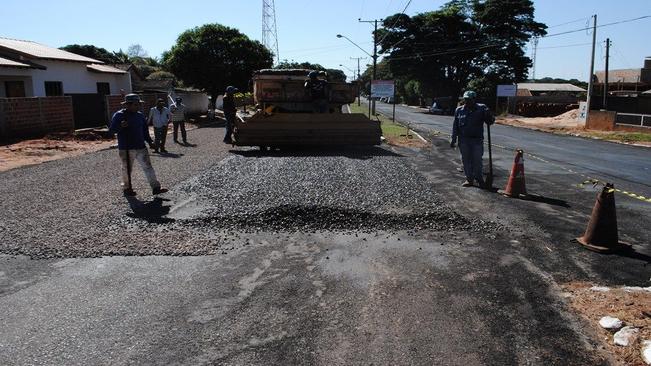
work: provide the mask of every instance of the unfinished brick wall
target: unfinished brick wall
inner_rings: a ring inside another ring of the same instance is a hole
[[[142,111],[146,118],[147,117],[150,109],[156,105],[156,99],[161,98],[168,102],[167,94],[161,93],[157,93],[155,94],[141,94],[140,97],[144,102],[142,106]],[[109,122],[114,113],[123,108],[121,104],[125,98],[121,95],[106,95],[106,101],[108,117]]]
[[[55,132],[69,132],[74,130],[74,126],[73,107],[71,98],[67,96],[59,97],[8,98],[0,98],[0,139],[5,140],[18,138],[35,137],[40,137]]]

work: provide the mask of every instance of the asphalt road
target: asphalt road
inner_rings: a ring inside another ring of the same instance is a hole
[[[569,241],[583,230],[595,193],[567,186],[571,173],[557,172],[540,162],[526,168],[541,172],[530,177],[531,190],[546,196],[540,201],[510,200],[482,190],[459,187],[458,158],[442,138],[433,138],[431,150],[385,147],[370,150],[263,154],[245,149],[231,150],[220,142],[224,129],[208,128],[188,132],[194,147],[172,146],[173,156],[153,158],[159,177],[171,190],[157,201],[148,194],[141,173],[133,177],[139,196],[134,203],[119,195],[116,151],[105,151],[0,173],[0,302],[0,365],[100,365],[104,364],[253,365],[608,365],[609,361],[582,320],[569,312],[561,285],[582,280],[605,285],[649,285],[649,257],[644,254],[649,242],[647,206],[629,204],[622,219],[622,237],[634,243],[636,251],[627,255],[599,256]],[[505,179],[505,170],[499,167],[499,179]]]
[[[571,170],[577,173],[571,183],[576,184],[581,183],[586,176],[605,182],[614,183],[617,188],[651,198],[651,148],[633,146],[577,137],[556,135],[528,129],[502,125],[493,125],[491,129],[492,142],[496,145],[493,151],[496,157],[495,165],[504,170],[509,170],[513,161],[513,151],[517,148],[521,148],[528,154],[545,159],[549,163],[537,164],[540,160],[529,156],[525,164],[525,172],[533,167],[532,173],[540,172],[545,173]],[[449,135],[451,133],[453,117],[427,114],[423,109],[396,105],[396,118],[400,121],[406,121],[415,130],[427,136],[436,131]],[[378,101],[376,110],[388,116],[392,116],[392,106]],[[529,166],[530,161],[534,164]]]

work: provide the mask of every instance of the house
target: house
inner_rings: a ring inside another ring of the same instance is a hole
[[[79,94],[98,94],[103,95],[119,93],[122,88],[127,92],[132,91],[130,72],[106,65],[100,61],[30,41],[18,40],[0,37],[0,98],[57,96]]]

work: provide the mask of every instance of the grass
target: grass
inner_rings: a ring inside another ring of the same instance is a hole
[[[390,118],[380,114],[375,115],[372,120],[379,119],[381,123],[382,134],[391,144],[404,145],[407,140],[412,140],[407,127],[401,124],[393,122]],[[359,106],[354,103],[350,105],[351,113],[360,113],[368,115],[368,107],[363,105]]]
[[[584,135],[601,139],[610,140],[629,143],[633,142],[651,142],[651,133],[631,132],[605,132],[591,131],[581,131],[580,135]]]

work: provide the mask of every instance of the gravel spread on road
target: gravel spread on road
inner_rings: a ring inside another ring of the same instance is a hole
[[[157,198],[126,199],[120,196],[104,207],[97,207],[97,193],[93,197],[94,204],[79,205],[72,202],[42,202],[37,196],[24,196],[28,201],[22,206],[34,213],[39,205],[47,210],[33,216],[14,214],[12,220],[0,220],[0,252],[8,254],[24,254],[36,258],[65,257],[91,257],[107,255],[199,255],[219,253],[227,247],[247,244],[247,233],[266,233],[278,235],[296,232],[309,233],[325,231],[416,234],[421,231],[492,231],[500,228],[496,224],[462,216],[451,209],[436,191],[436,186],[428,181],[409,164],[409,159],[382,148],[319,152],[313,151],[260,153],[246,148],[228,153],[223,146],[215,145],[215,156],[210,155],[211,149],[185,150],[187,154],[174,159],[159,159],[153,163],[162,174],[177,174],[169,192]],[[66,176],[76,175],[83,182],[85,166],[100,158],[88,156],[76,168],[66,167]],[[114,179],[94,178],[104,186],[100,190],[113,191]],[[70,188],[70,183],[62,179],[59,185],[51,185],[50,189],[64,191]],[[74,159],[64,160],[56,164],[73,163]],[[106,175],[105,171],[98,170],[95,174]],[[67,214],[71,216],[69,220],[61,220]],[[212,163],[202,161],[210,157]],[[172,173],[180,169],[184,174]],[[49,169],[58,169],[54,164]]]

